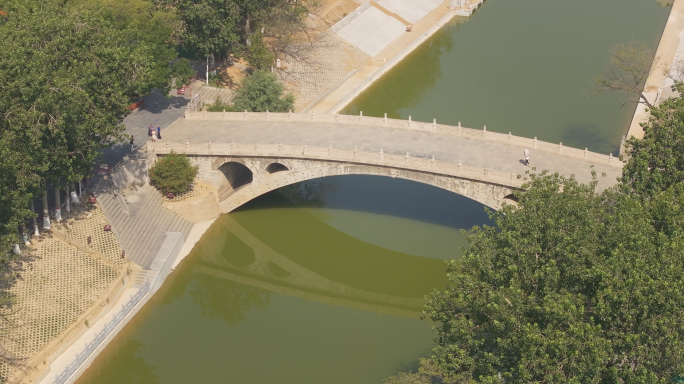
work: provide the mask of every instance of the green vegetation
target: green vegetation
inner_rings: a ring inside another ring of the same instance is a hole
[[[17,269],[21,267],[19,256],[12,253],[12,245],[22,243],[18,230],[34,215],[29,208],[31,201],[45,192],[48,184],[74,183],[88,174],[104,148],[126,138],[121,122],[128,112],[131,93],[146,91],[154,87],[168,88],[175,72],[187,74],[188,64],[180,61],[169,67],[169,60],[175,58],[175,51],[170,44],[174,29],[171,16],[159,12],[149,2],[142,0],[103,1],[79,0],[70,1],[6,0],[0,3],[3,13],[0,17],[0,44],[2,51],[0,62],[0,178],[0,309],[6,310],[13,304],[13,297],[6,292],[17,277]],[[5,353],[0,342],[0,360],[16,364],[14,357]],[[9,326],[4,317],[0,319],[0,329]],[[127,7],[119,7],[123,1]]]
[[[238,56],[245,55],[251,64],[258,69],[271,67],[276,56],[287,54],[298,56],[297,50],[292,48],[299,42],[308,40],[300,38],[304,36],[311,38],[306,33],[305,19],[312,10],[318,6],[317,2],[302,0],[297,1],[287,0],[155,0],[160,9],[174,11],[181,23],[178,34],[180,42],[185,48],[196,53],[201,58],[207,57],[226,58],[230,52]]]
[[[267,111],[276,112],[286,112],[292,109],[294,104],[294,96],[290,94],[284,94],[284,88],[282,84],[278,82],[275,75],[266,71],[257,71],[250,76],[244,79],[243,83],[237,91],[234,100],[234,109],[240,111],[245,110],[253,112],[263,112]]]
[[[684,229],[684,187],[682,149],[684,141],[684,100],[678,98],[665,101],[653,110],[653,116],[645,128],[645,139],[628,141],[627,161],[620,184],[600,194],[595,193],[595,183],[583,185],[555,174],[531,174],[525,191],[517,194],[519,203],[491,214],[497,227],[475,228],[467,233],[469,244],[462,259],[447,263],[450,286],[446,291],[430,294],[423,316],[436,322],[437,342],[430,358],[421,362],[419,373],[404,373],[389,379],[385,383],[668,383],[684,373],[684,246],[681,240]]]
[[[188,191],[192,182],[197,174],[198,166],[192,166],[188,158],[185,154],[179,154],[172,151],[169,155],[161,157],[149,171],[150,180],[152,185],[159,190],[165,193],[170,192],[176,194]]]
[[[154,88],[169,90],[172,85],[187,84],[194,73],[187,59],[177,59],[178,45],[199,51],[203,54],[249,53],[265,67],[276,53],[260,52],[265,46],[262,40],[277,36],[269,31],[267,20],[278,15],[289,15],[290,31],[302,25],[307,9],[304,2],[291,3],[285,0],[225,1],[222,8],[216,1],[88,0],[2,0],[0,4],[0,45],[3,53],[0,62],[0,186],[0,292],[4,292],[14,281],[19,256],[12,253],[12,245],[21,243],[19,228],[36,215],[28,208],[34,198],[45,194],[48,185],[72,184],[88,174],[104,149],[126,138],[122,121],[128,112],[131,94],[145,93]],[[282,89],[271,76],[259,74],[239,93],[240,107],[255,110],[262,107],[281,111],[292,106],[292,96],[282,96]],[[0,296],[0,306],[6,307],[12,304],[11,296]],[[260,90],[266,93],[260,97],[256,92]],[[212,27],[223,31],[217,34]]]
[[[209,112],[220,112],[224,111],[229,112],[233,112],[237,111],[230,103],[226,103],[222,101],[218,96],[214,102],[214,103],[210,104],[206,106],[206,110]]]

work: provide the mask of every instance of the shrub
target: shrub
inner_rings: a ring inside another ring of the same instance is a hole
[[[191,165],[188,157],[184,154],[179,154],[172,151],[169,155],[159,158],[155,165],[150,169],[149,173],[151,184],[160,191],[166,193],[170,192],[176,194],[184,192],[188,190],[198,171],[198,167]]]
[[[259,70],[246,78],[236,92],[234,103],[234,107],[239,111],[247,110],[253,112],[263,112],[267,111],[276,112],[286,112],[292,108],[294,104],[294,96],[291,94],[284,94],[284,89],[283,84],[279,83],[275,75],[267,71]]]
[[[217,97],[213,104],[208,104],[206,107],[206,111],[211,112],[223,112],[221,111],[233,112],[238,111],[238,110],[228,103],[224,103],[219,97]]]

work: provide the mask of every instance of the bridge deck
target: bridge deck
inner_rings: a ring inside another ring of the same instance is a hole
[[[434,155],[437,160],[456,163],[460,160],[463,165],[500,171],[508,173],[524,174],[527,169],[523,163],[523,152],[526,146],[516,143],[506,143],[440,133],[389,127],[324,122],[250,121],[237,121],[205,120],[180,118],[162,132],[163,142],[188,142],[192,144],[213,142],[211,143],[262,144],[304,145],[320,147],[328,147],[331,143],[333,148],[353,150],[357,147],[359,151],[378,152],[382,149],[384,153],[402,155],[407,152],[414,157],[430,158]],[[614,184],[621,173],[621,167],[590,159],[583,159],[528,147],[530,151],[530,163],[540,171],[546,169],[566,176],[575,175],[578,180],[585,183],[591,180],[591,164],[599,175],[599,191]],[[607,177],[600,177],[605,172]]]

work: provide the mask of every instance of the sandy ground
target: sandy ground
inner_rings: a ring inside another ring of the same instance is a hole
[[[324,20],[329,26],[331,26],[343,18],[355,9],[361,5],[361,1],[351,0],[323,0],[319,2],[322,4],[320,8],[315,11],[317,16]]]

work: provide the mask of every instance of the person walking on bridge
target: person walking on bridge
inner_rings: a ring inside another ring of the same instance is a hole
[[[156,131],[157,129],[157,138],[161,140],[161,128],[158,124]]]
[[[525,167],[529,166],[529,160],[530,158],[529,153],[530,153],[529,149],[526,148],[524,151]]]

